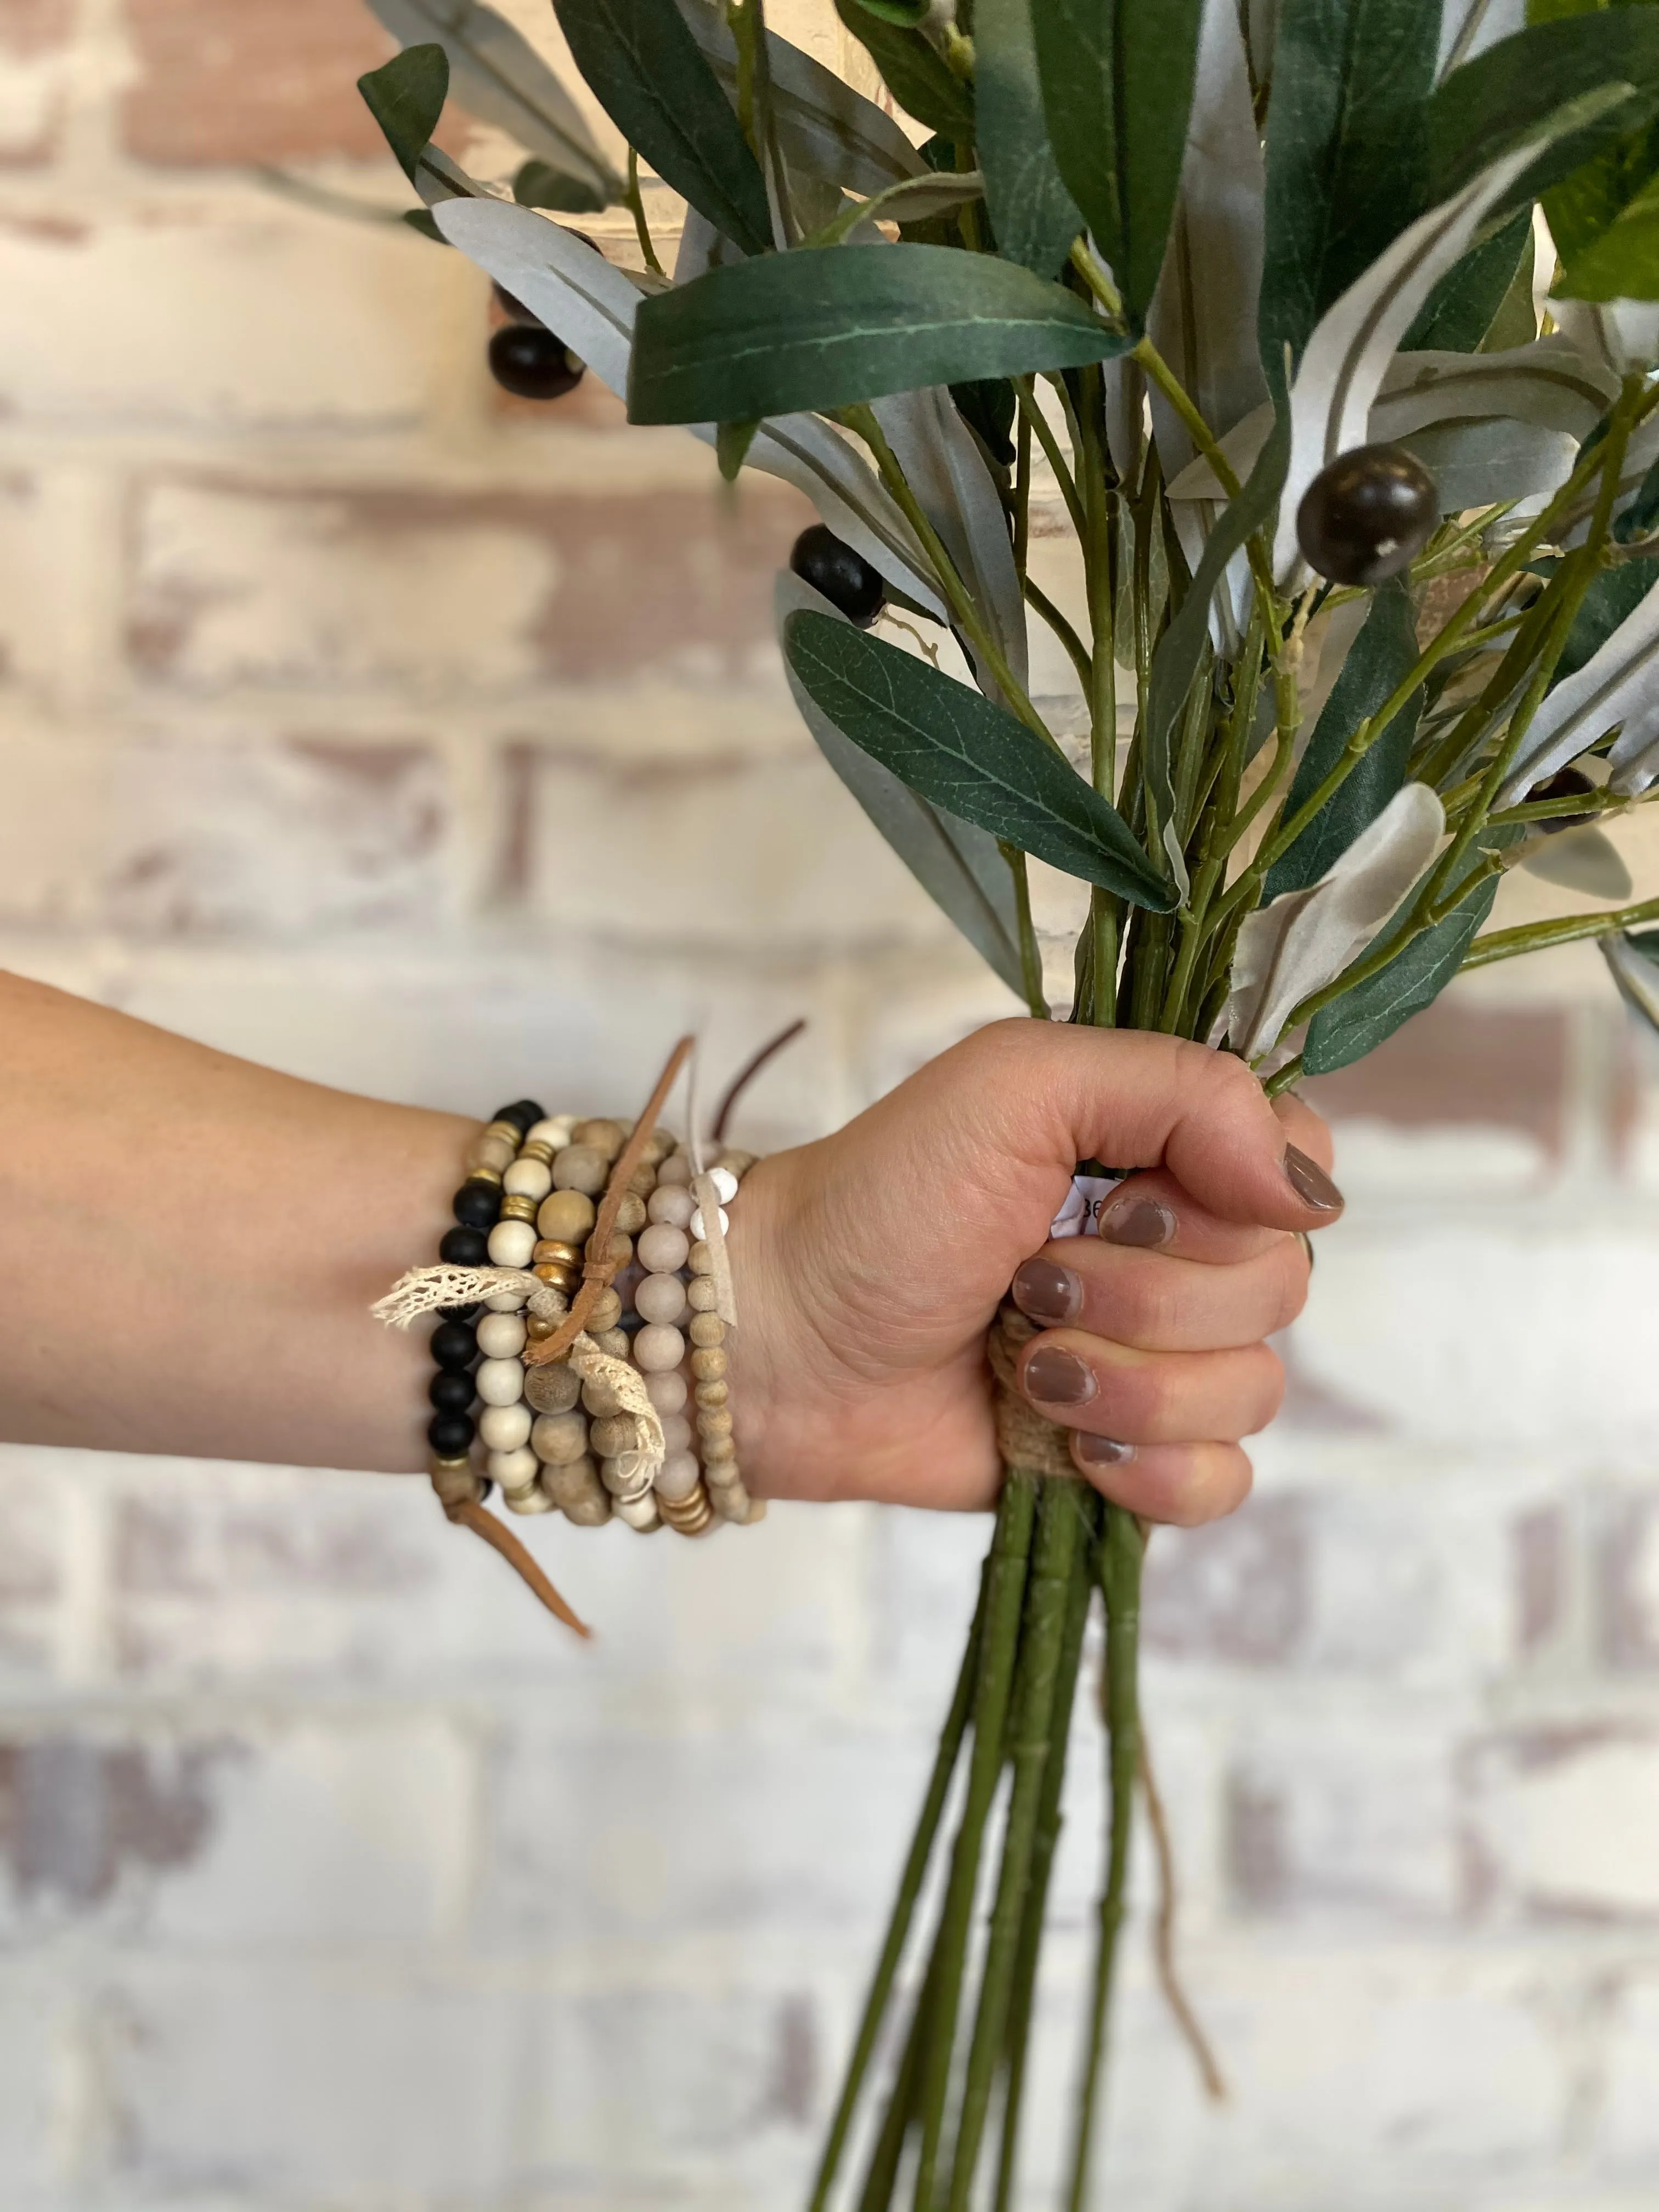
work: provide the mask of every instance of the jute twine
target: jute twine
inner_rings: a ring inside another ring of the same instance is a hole
[[[1075,1480],[1079,1471],[1069,1450],[1070,1431],[1037,1413],[1018,1390],[1016,1365],[1020,1350],[1037,1332],[1033,1324],[1015,1309],[1005,1305],[988,1333],[988,1349],[993,1375],[994,1417],[999,1449],[1005,1465],[1042,1475]]]

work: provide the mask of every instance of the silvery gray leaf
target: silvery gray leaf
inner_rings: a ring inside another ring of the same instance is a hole
[[[1149,333],[1216,436],[1222,436],[1268,397],[1256,341],[1257,303],[1263,257],[1264,168],[1236,0],[1206,0],[1201,22],[1197,67],[1181,187],[1163,269],[1149,315]],[[1176,476],[1193,456],[1192,439],[1155,386],[1149,396],[1166,480]]]
[[[872,402],[874,413],[920,504],[954,562],[1017,680],[1024,688],[1028,678],[1027,636],[1024,601],[1000,495],[982,452],[944,387],[933,386]],[[982,688],[990,689],[988,675],[981,671]]]
[[[1514,35],[1527,26],[1526,0],[1443,0],[1437,76],[1442,76],[1505,37]]]
[[[1012,876],[994,837],[929,805],[838,730],[801,686],[786,659],[785,666],[796,705],[821,751],[878,830],[933,899],[1013,992],[1024,994]],[[789,570],[776,577],[774,600],[775,620],[780,633],[787,615],[805,608],[844,622],[837,609]]]
[[[893,118],[800,49],[769,30],[767,38],[775,124],[791,174],[799,168],[867,196],[903,179],[927,173],[927,166]],[[705,0],[678,0],[681,14],[722,86],[735,98],[738,50],[721,9]]]
[[[1286,581],[1304,571],[1296,533],[1297,507],[1315,476],[1340,453],[1368,441],[1370,410],[1401,338],[1432,288],[1469,246],[1486,213],[1537,155],[1540,143],[1536,137],[1491,164],[1464,188],[1413,222],[1322,316],[1310,337],[1290,392],[1291,453],[1273,552],[1275,576]]]
[[[1569,434],[1501,416],[1479,421],[1455,421],[1431,425],[1400,439],[1431,473],[1439,491],[1442,511],[1448,514],[1519,499],[1543,499],[1559,489],[1571,475],[1579,455],[1578,441]]]
[[[1250,74],[1253,84],[1265,84],[1271,77],[1281,0],[1236,0]]]
[[[1659,301],[1624,300],[1602,302],[1552,299],[1551,311],[1559,326],[1586,356],[1599,359],[1615,377],[1654,367],[1659,361]]]
[[[1626,1001],[1653,1029],[1659,1031],[1659,965],[1632,942],[1627,932],[1607,935],[1600,940],[1601,951],[1620,991]]]
[[[860,216],[842,235],[842,243],[862,242],[871,235],[870,226],[880,219],[907,222],[924,221],[984,198],[983,176],[978,171],[931,173],[906,179],[859,204]],[[842,212],[851,214],[851,203]]]
[[[606,200],[621,196],[622,184],[597,146],[572,96],[538,53],[507,21],[477,0],[368,0],[374,14],[403,46],[434,42],[442,46],[450,64],[453,93],[472,114],[510,134],[526,151],[590,185]]]
[[[501,195],[474,179],[440,149],[430,144],[422,150],[416,164],[415,186],[420,198],[429,209],[444,202],[457,198],[493,201],[502,204]]]
[[[733,265],[748,258],[739,247],[697,210],[688,206],[673,272],[673,282],[676,287],[685,285],[714,268]]]
[[[1376,935],[1432,861],[1444,833],[1444,814],[1438,795],[1425,783],[1407,783],[1316,884],[1285,894],[1249,916],[1238,935],[1227,1010],[1227,1035],[1231,1047],[1253,1062],[1272,1048],[1301,1000],[1334,981]]]
[[[1595,898],[1620,903],[1630,898],[1633,885],[1626,863],[1607,835],[1592,823],[1539,839],[1520,859],[1519,865],[1543,879]]]
[[[1638,793],[1659,777],[1659,585],[1655,585],[1585,665],[1547,693],[1526,732],[1519,755],[1498,795],[1498,805],[1515,805],[1533,784],[1555,773],[1622,723],[1623,727],[1608,756],[1610,788],[1628,794]]]
[[[1102,369],[1107,442],[1114,468],[1121,483],[1133,484],[1139,480],[1147,412],[1146,378],[1139,364],[1126,354],[1104,362]]]
[[[634,319],[641,296],[664,285],[660,277],[619,269],[568,231],[532,209],[487,198],[447,201],[434,212],[443,235],[558,334],[612,392],[625,398]],[[799,414],[770,419],[756,433],[745,464],[794,484],[811,498],[825,524],[859,550],[892,584],[941,622],[947,614],[926,555],[902,513],[859,453],[840,432],[817,416]],[[715,441],[715,426],[702,425],[692,433],[708,444]]]

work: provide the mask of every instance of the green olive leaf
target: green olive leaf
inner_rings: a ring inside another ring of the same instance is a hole
[[[836,728],[928,803],[1066,872],[1154,911],[1170,911],[1174,896],[1112,805],[1028,727],[981,695],[891,645],[812,611],[796,611],[783,623],[784,653],[793,677]]]
[[[861,5],[860,0],[836,0],[837,13],[845,27],[865,46],[896,103],[919,121],[957,144],[971,145],[975,133],[973,88],[953,73],[924,35],[912,26],[892,21]]]
[[[376,70],[358,78],[357,88],[407,177],[414,182],[420,157],[429,143],[447,98],[450,72],[448,61],[441,45],[428,43],[409,46]]]
[[[975,19],[977,152],[998,252],[1041,276],[1052,277],[1063,267],[1073,240],[1084,226],[1077,205],[1061,179],[1047,135],[1032,22],[1032,0],[978,0]]]
[[[1527,328],[1512,343],[1524,343],[1536,336],[1531,306],[1533,234],[1531,210],[1522,209],[1490,236],[1475,243],[1436,286],[1402,341],[1401,351],[1443,351],[1473,353],[1483,347],[1513,288],[1524,283]]]
[[[1496,897],[1498,879],[1495,875],[1480,882],[1442,922],[1416,936],[1382,969],[1314,1016],[1302,1055],[1304,1071],[1310,1075],[1330,1073],[1368,1054],[1412,1017],[1431,1003],[1457,971]]]
[[[654,423],[738,420],[805,410],[825,410],[921,387],[1099,362],[1127,349],[1128,338],[1109,329],[1080,297],[998,258],[902,243],[773,255],[721,269],[641,303],[628,396],[631,420]]]

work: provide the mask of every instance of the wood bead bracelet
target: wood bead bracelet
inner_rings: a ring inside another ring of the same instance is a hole
[[[595,1526],[616,1516],[642,1534],[666,1526],[686,1536],[702,1535],[720,1520],[749,1522],[764,1515],[740,1480],[727,1396],[726,1335],[737,1317],[725,1239],[731,1205],[755,1156],[719,1143],[739,1091],[802,1024],[796,1024],[757,1055],[731,1087],[715,1120],[713,1162],[659,1127],[658,1118],[693,1042],[677,1046],[639,1122],[548,1115],[531,1099],[501,1109],[471,1146],[437,1267],[410,1270],[373,1310],[392,1327],[434,1312],[428,1474],[446,1514],[501,1551],[550,1609],[584,1635],[587,1633],[516,1536],[484,1506],[494,1484],[516,1515],[559,1510],[577,1525]]]

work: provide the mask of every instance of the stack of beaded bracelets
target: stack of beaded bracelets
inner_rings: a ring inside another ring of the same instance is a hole
[[[617,1273],[586,1316],[586,1330],[598,1351],[636,1369],[663,1428],[665,1455],[653,1472],[637,1468],[635,1421],[604,1380],[584,1379],[567,1356],[541,1365],[526,1361],[527,1346],[554,1334],[580,1282],[602,1194],[629,1129],[617,1121],[545,1115],[533,1100],[502,1108],[471,1146],[440,1257],[453,1267],[526,1269],[544,1286],[532,1301],[527,1290],[506,1288],[473,1306],[444,1308],[432,1337],[431,1480],[444,1504],[481,1498],[497,1481],[509,1510],[530,1515],[557,1508],[578,1525],[599,1525],[614,1516],[642,1533],[666,1525],[687,1535],[701,1534],[718,1520],[750,1522],[764,1511],[740,1481],[727,1402],[726,1325],[719,1312],[701,1210],[690,1188],[694,1164],[667,1132],[654,1129],[622,1197],[609,1257]],[[726,1149],[709,1170],[720,1205],[720,1231],[752,1154]],[[482,1476],[472,1461],[475,1437],[485,1449]]]

